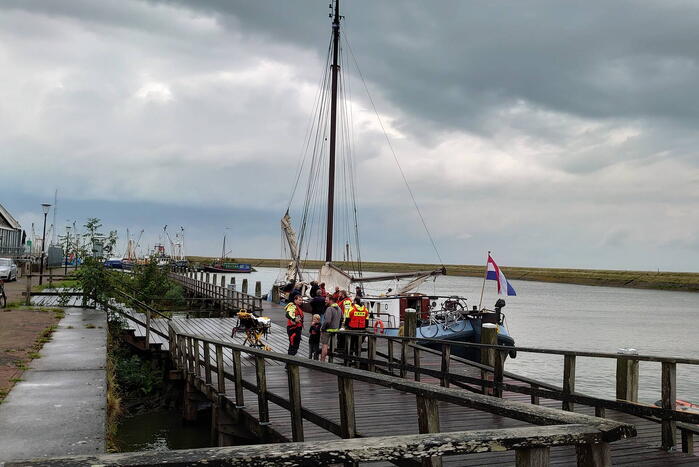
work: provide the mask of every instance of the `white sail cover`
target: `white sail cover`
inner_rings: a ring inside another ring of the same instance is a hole
[[[290,249],[291,259],[287,266],[286,281],[289,282],[297,280],[301,281],[303,280],[301,272],[299,250],[296,238],[296,234],[291,225],[291,219],[288,210],[281,220],[281,226],[287,240]]]
[[[342,290],[345,290],[351,293],[351,284],[352,282],[351,277],[339,268],[328,262],[323,265],[320,270],[318,276],[318,283],[325,283],[325,287],[330,293],[334,292],[336,286]]]

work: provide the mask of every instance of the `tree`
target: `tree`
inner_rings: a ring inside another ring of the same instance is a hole
[[[94,243],[95,239],[104,235],[98,232],[102,226],[100,218],[88,218],[84,226],[87,230],[87,235],[91,243]]]
[[[105,243],[104,248],[105,253],[109,256],[111,256],[113,252],[117,242],[118,238],[118,232],[115,230],[111,231],[110,231]]]

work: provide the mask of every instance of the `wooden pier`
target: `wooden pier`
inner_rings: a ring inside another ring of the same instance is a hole
[[[149,347],[167,350],[174,372],[183,382],[184,397],[183,418],[196,419],[199,406],[212,405],[212,430],[220,446],[227,446],[241,427],[263,442],[294,444],[234,447],[152,454],[118,454],[121,465],[139,465],[145,458],[166,462],[168,458],[190,459],[193,463],[224,459],[221,465],[274,465],[283,461],[295,465],[323,465],[334,461],[351,465],[372,460],[399,465],[514,465],[523,466],[568,465],[594,466],[615,465],[699,465],[699,458],[693,455],[693,435],[698,432],[699,415],[677,411],[674,407],[677,365],[698,365],[699,360],[526,348],[515,348],[520,356],[530,352],[562,355],[561,387],[505,372],[505,354],[514,348],[484,344],[449,344],[435,350],[424,346],[427,340],[410,337],[410,322],[406,323],[407,337],[364,335],[361,351],[353,355],[346,349],[333,349],[331,364],[307,359],[306,339],[296,358],[286,355],[287,342],[282,307],[254,298],[243,298],[273,322],[268,341],[271,352],[243,346],[242,337],[229,335],[236,318],[164,318],[144,304],[136,311],[109,305],[131,323],[132,334]],[[617,359],[617,400],[597,398],[575,392],[575,364],[578,357]],[[661,381],[663,408],[637,403],[638,361],[658,362]],[[202,298],[225,299],[211,303],[235,303],[229,293],[202,283],[188,273],[175,280]],[[458,345],[480,346],[483,365],[451,355],[451,348]],[[91,458],[90,463],[108,464],[110,455]]]

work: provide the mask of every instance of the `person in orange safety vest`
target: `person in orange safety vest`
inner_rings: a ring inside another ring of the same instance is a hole
[[[367,326],[368,309],[361,303],[361,298],[356,297],[351,307],[347,323],[349,329],[358,332],[363,332]],[[353,355],[358,355],[362,340],[360,336],[351,336],[350,348]]]

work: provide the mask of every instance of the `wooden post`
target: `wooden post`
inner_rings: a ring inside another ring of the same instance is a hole
[[[394,357],[393,340],[389,338],[387,339],[388,349],[388,370],[393,377],[393,363]]]
[[[411,308],[406,308],[404,318],[404,337],[412,338],[408,341],[402,341],[401,370],[401,377],[406,377],[406,372],[404,367],[406,362],[413,360],[413,354],[414,350],[412,346],[407,344],[415,344],[417,321],[417,314],[415,309]]]
[[[497,345],[497,325],[492,323],[486,323],[481,326],[480,344]],[[480,363],[494,368],[495,364],[495,349],[489,348],[481,348],[480,353]],[[484,381],[493,381],[494,376],[492,372],[487,370],[481,370],[481,379]],[[482,393],[485,394],[493,395],[493,388],[485,385],[482,385]]]
[[[400,368],[400,378],[406,378],[406,369],[408,349],[408,341],[404,339],[401,341],[401,345]]]
[[[217,376],[217,391],[221,394],[225,394],[226,391],[225,386],[224,363],[223,358],[223,349],[220,344],[216,344],[215,347],[216,356]]]
[[[225,277],[222,273],[220,280],[219,299],[219,308],[221,317],[223,317],[226,304],[225,297],[226,299]]]
[[[287,367],[288,385],[292,431],[292,440],[295,442],[300,442],[304,441],[304,437],[302,411],[301,390],[300,386],[299,369],[298,365],[289,364]]]
[[[530,399],[531,404],[535,405],[539,405],[540,399],[539,400],[539,395],[535,394],[532,394],[531,397],[531,401]],[[535,391],[539,389],[539,386],[531,383],[530,388]]]
[[[209,386],[212,382],[211,370],[210,359],[210,353],[209,342],[203,341],[204,349],[204,361],[205,383]]]
[[[26,274],[25,305],[30,307],[31,303],[31,293],[32,283],[31,266],[26,267],[30,271]],[[86,300],[85,301],[85,296],[83,296],[83,304],[85,304]]]
[[[54,288],[53,287],[53,269],[49,267],[48,266],[49,280],[48,284],[50,289]]]
[[[260,297],[262,296],[262,292],[261,281],[256,281],[255,286],[255,295],[256,297]]]
[[[340,417],[341,437],[345,439],[354,438],[356,433],[355,410],[353,387],[353,383],[352,379],[348,377],[338,376],[338,382],[340,409]]]
[[[269,424],[269,411],[267,393],[267,387],[264,356],[255,356],[256,368],[257,391],[258,397],[259,421],[261,425],[265,425]]]
[[[595,409],[595,417],[604,418],[606,417],[606,411],[604,407],[600,406],[596,406]]]
[[[673,362],[662,362],[661,395],[662,408],[672,410],[676,410],[676,364]],[[669,419],[663,419],[661,426],[662,449],[668,450],[674,447],[676,443],[676,422]]]
[[[195,339],[193,342],[194,348],[195,370],[195,375],[196,377],[200,377],[200,360],[199,345],[199,341]]]
[[[414,366],[415,366],[414,379],[415,381],[419,382],[421,378],[420,367],[420,350],[416,348],[413,348]]]
[[[194,372],[194,361],[193,354],[194,356],[193,345],[193,340],[191,337],[187,337],[187,358],[188,364],[187,368],[188,372],[193,374]]]
[[[417,314],[415,309],[410,308],[406,308],[404,318],[404,337],[408,337],[415,338],[416,336]]]
[[[369,336],[367,342],[367,357],[368,361],[367,370],[374,373],[376,367],[375,363],[376,357],[376,350],[377,336]]]
[[[272,286],[271,299],[271,301],[275,303],[279,303],[280,299],[280,291],[279,293],[280,287],[276,284]]]
[[[691,431],[683,429],[680,429],[681,433],[682,447],[682,452],[686,453],[690,455],[694,455],[693,436],[694,433]]]
[[[345,366],[349,366],[351,361],[350,359],[351,355],[351,345],[350,347],[351,340],[351,336],[345,335],[344,338],[344,348],[343,365]]]
[[[242,293],[247,294],[248,292],[248,280],[246,277],[242,282],[242,287],[241,289]]]
[[[541,447],[539,448],[532,448],[516,449],[516,456],[515,463],[516,467],[546,467],[550,465],[550,447]]]
[[[497,350],[494,354],[495,360],[493,378],[494,387],[493,388],[493,396],[498,397],[502,397],[503,391],[502,386],[503,382],[504,370],[504,364],[506,356],[505,351]]]
[[[639,361],[624,357],[617,357],[616,378],[616,399],[634,402],[638,402],[639,376]]]
[[[564,357],[563,391],[564,396],[572,394],[575,390],[575,376],[576,356],[571,354],[566,354]],[[562,410],[574,412],[574,403],[564,400],[562,403]]]
[[[244,408],[244,399],[242,379],[241,351],[237,350],[232,350],[233,364],[234,368],[235,388],[235,399],[237,408]]]
[[[585,444],[576,446],[577,465],[581,467],[608,467],[612,465],[611,461],[610,448],[608,443],[603,442],[596,444]]]
[[[440,432],[440,425],[438,403],[436,400],[418,395],[416,398],[419,433],[423,434],[430,433],[436,433]],[[422,466],[434,467],[438,467],[442,465],[442,461],[441,457],[433,457],[422,460]]]
[[[440,385],[443,387],[449,387],[450,379],[449,380],[450,362],[451,361],[450,354],[450,345],[442,343],[441,368],[441,380]]]

